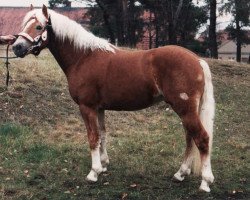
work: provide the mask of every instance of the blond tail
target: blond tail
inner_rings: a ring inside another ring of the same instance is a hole
[[[205,81],[204,92],[201,99],[200,105],[200,109],[199,113],[201,122],[203,126],[207,132],[209,136],[209,153],[210,155],[212,150],[213,132],[213,126],[215,110],[215,103],[213,91],[212,79],[210,70],[208,65],[206,61],[202,60],[200,60],[200,64],[203,69]],[[201,165],[200,154],[198,149],[193,140],[192,143],[192,152],[193,160],[192,169],[193,173],[197,175],[200,174],[201,170]]]

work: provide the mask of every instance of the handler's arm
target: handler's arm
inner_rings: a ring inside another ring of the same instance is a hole
[[[15,41],[16,37],[12,35],[7,35],[5,36],[0,36],[0,44],[13,44]]]

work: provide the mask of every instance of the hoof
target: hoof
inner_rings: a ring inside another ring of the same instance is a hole
[[[180,182],[184,180],[184,176],[182,177],[179,172],[178,172],[174,174],[173,179],[176,181]]]
[[[107,168],[107,167],[109,164],[109,158],[107,157],[103,157],[105,158],[101,158],[101,163],[103,168]]]
[[[204,179],[208,184],[212,184],[214,181],[214,177],[212,174],[211,176],[203,177],[203,181]]]
[[[203,180],[201,184],[199,189],[200,191],[209,192],[211,191],[209,187],[209,184],[205,181]]]
[[[92,169],[88,175],[87,175],[86,179],[87,181],[92,183],[97,182],[98,178],[98,174],[94,171]]]

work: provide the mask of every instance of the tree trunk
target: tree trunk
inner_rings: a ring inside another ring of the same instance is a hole
[[[127,39],[128,33],[128,15],[127,11],[128,5],[128,0],[121,0],[122,12],[122,26],[123,26],[122,28],[123,32],[124,44],[128,45],[128,37]]]
[[[159,10],[158,12],[159,6],[159,1],[157,0],[155,3],[154,12],[154,16],[155,32],[155,46],[156,48],[159,47],[159,33],[160,29],[159,20]]]
[[[183,0],[180,0],[176,11],[175,14],[173,21],[173,27],[175,30],[178,21],[179,15],[183,5]]]
[[[242,43],[241,38],[241,30],[239,17],[240,13],[239,7],[238,3],[240,3],[236,0],[235,1],[236,15],[235,20],[236,18],[236,41],[237,49],[236,58],[237,62],[241,62],[241,47]]]
[[[209,34],[209,46],[211,53],[211,57],[214,58],[218,59],[218,52],[217,45],[216,28],[216,13],[217,1],[215,0],[210,0],[210,17]]]
[[[236,20],[236,30],[237,34],[236,32],[237,37],[236,41],[237,39],[237,49],[236,58],[237,62],[241,62],[241,41],[240,30],[239,21],[237,22]]]
[[[174,26],[170,21],[169,24],[168,29],[169,43],[171,45],[176,45],[177,43],[177,39],[176,32],[174,28]]]
[[[103,13],[103,17],[104,23],[108,31],[109,36],[110,40],[111,43],[115,44],[115,38],[114,33],[111,27],[111,25],[109,21],[109,15],[107,10],[101,2],[102,1],[97,0],[96,2],[98,6],[99,6]]]
[[[150,10],[149,13],[150,11],[149,16],[149,24],[148,28],[149,36],[149,49],[153,48],[152,47],[152,30],[151,26],[152,20],[152,13]]]
[[[167,30],[168,40],[168,44],[174,45],[175,43],[176,45],[175,38],[176,38],[175,33],[173,27],[174,29],[173,21],[174,21],[173,17],[174,19],[173,14],[173,8],[172,1],[169,1],[167,4],[167,20],[168,18],[167,24],[168,22]]]
[[[117,10],[115,15],[116,17],[116,21],[117,33],[118,41],[119,45],[125,45],[126,43],[126,34],[125,36],[126,31],[127,23],[126,25],[127,19],[126,21],[127,13],[127,0],[118,0],[117,4],[116,2],[117,8]]]
[[[179,0],[179,3],[177,8],[174,15],[173,12],[174,14],[172,2],[171,0],[168,4],[168,18],[169,22],[168,31],[169,44],[177,44],[177,40],[176,29],[179,16],[181,10],[183,5],[183,0]]]
[[[180,28],[180,45],[184,47],[186,47],[187,39],[187,37],[190,33],[186,31],[188,27],[188,20],[184,20],[181,25]],[[185,14],[181,16],[185,18],[183,19],[189,19],[190,17],[190,9],[192,0],[189,0],[189,2],[187,8],[183,11],[184,13]]]
[[[130,2],[128,6],[127,17],[126,16],[127,20],[126,21],[127,27],[126,31],[127,35],[127,45],[128,43],[129,47],[134,48],[136,45],[136,25],[135,8],[134,1],[136,0],[131,0],[128,2]]]

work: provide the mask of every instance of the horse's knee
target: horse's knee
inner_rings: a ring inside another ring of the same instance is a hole
[[[92,150],[96,149],[99,145],[99,137],[98,133],[90,132],[92,133],[88,133],[88,138],[90,149]]]

